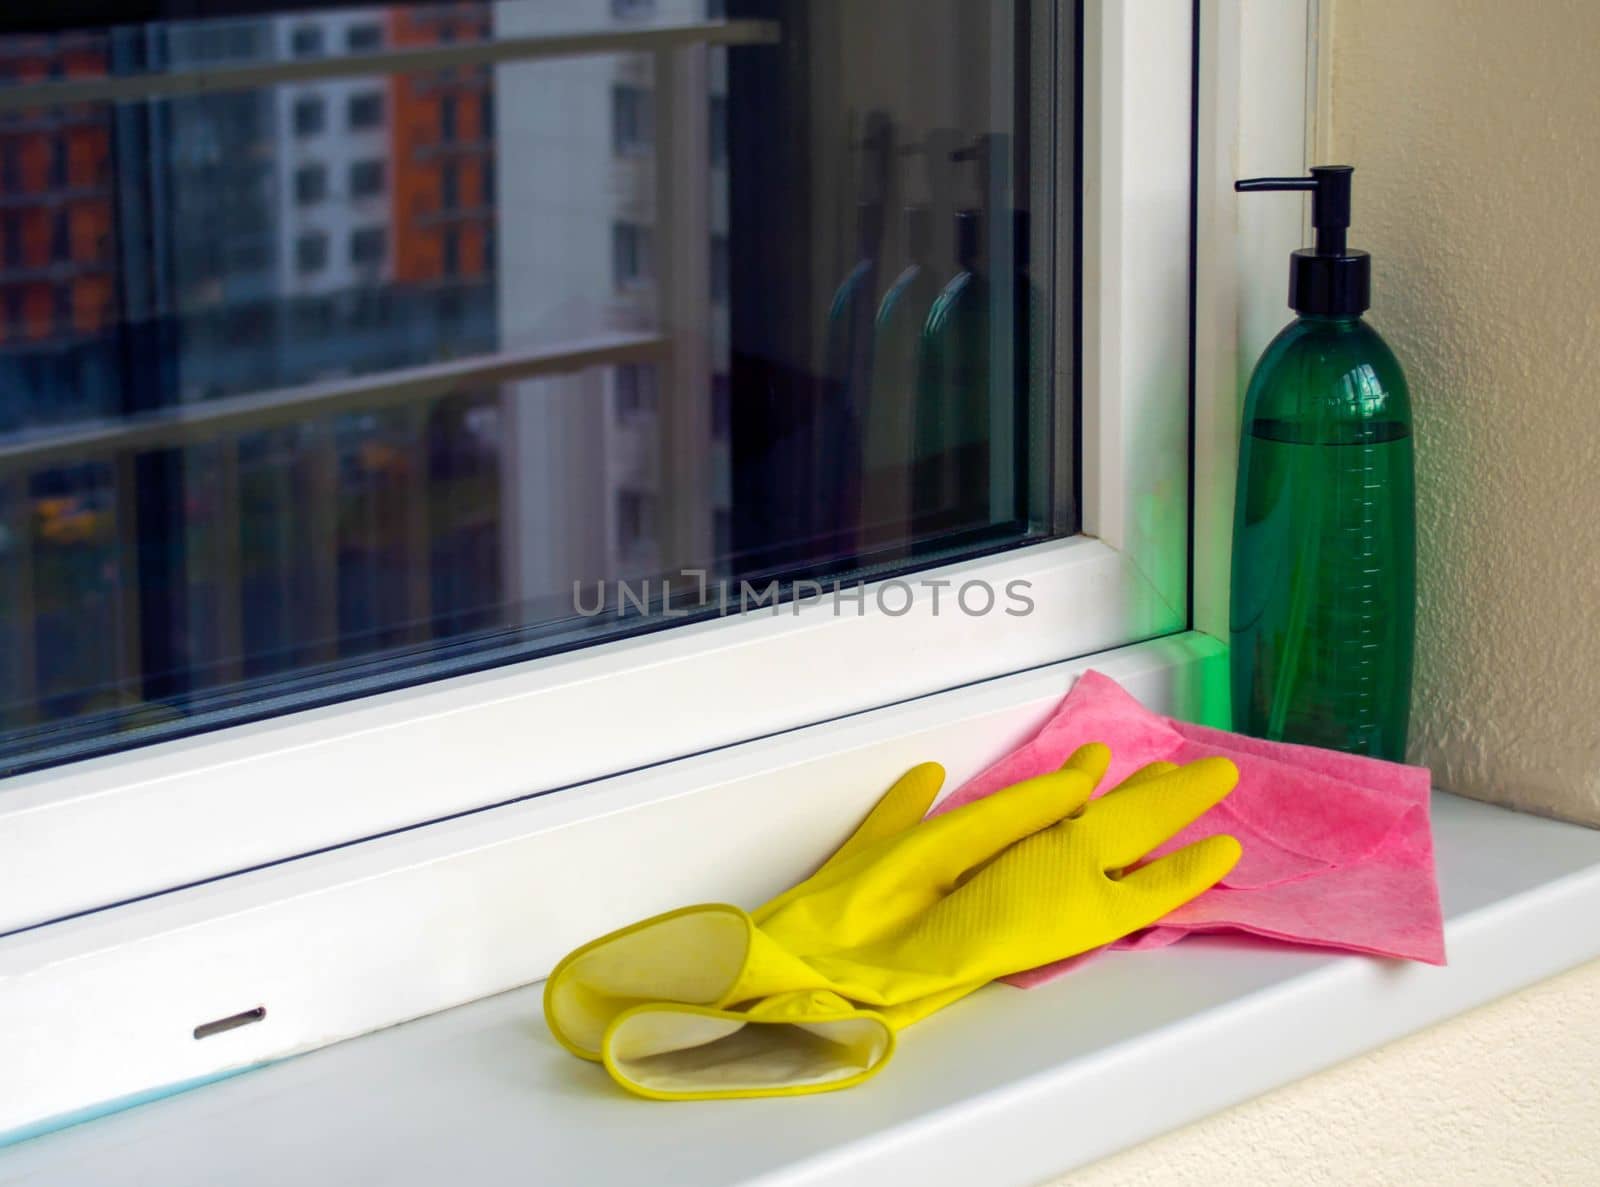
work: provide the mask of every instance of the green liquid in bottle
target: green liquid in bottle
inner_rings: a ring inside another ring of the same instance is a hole
[[[1358,320],[1305,318],[1288,328],[1265,354],[1247,400],[1235,525],[1231,606],[1234,727],[1251,735],[1398,760],[1404,758],[1412,674],[1415,574],[1413,446],[1407,395],[1398,365],[1378,336]]]

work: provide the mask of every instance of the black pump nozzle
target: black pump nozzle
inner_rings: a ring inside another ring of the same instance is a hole
[[[1235,181],[1236,192],[1283,191],[1310,191],[1313,196],[1313,224],[1316,234],[1316,248],[1296,250],[1291,256],[1290,305],[1300,313],[1327,315],[1361,314],[1370,306],[1370,257],[1364,252],[1348,250],[1345,235],[1350,224],[1353,166],[1312,166],[1309,177],[1254,178]]]
[[[1317,235],[1316,252],[1325,255],[1338,255],[1346,252],[1346,231],[1350,225],[1352,166],[1320,166],[1311,168],[1311,178],[1259,178],[1236,181],[1235,189],[1239,192],[1274,191],[1310,191],[1313,195],[1313,224]]]

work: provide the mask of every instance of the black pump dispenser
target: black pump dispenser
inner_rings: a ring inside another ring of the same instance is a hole
[[[1348,250],[1345,236],[1350,223],[1352,166],[1319,166],[1310,168],[1310,178],[1260,178],[1235,181],[1235,190],[1241,192],[1272,191],[1310,191],[1313,195],[1313,223],[1316,233],[1316,247],[1294,251],[1291,256],[1289,305],[1302,315],[1358,316],[1370,307],[1370,257],[1367,252]]]

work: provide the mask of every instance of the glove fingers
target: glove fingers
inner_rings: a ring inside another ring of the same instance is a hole
[[[909,829],[923,819],[942,785],[945,773],[939,763],[927,762],[914,767],[899,778],[881,798],[856,830],[819,869],[819,873],[847,860],[871,845]]]
[[[1091,786],[1096,786],[1104,776],[1110,764],[1112,757],[1111,751],[1104,743],[1091,742],[1078,747],[1062,766],[1061,770],[1074,770],[1088,776]]]
[[[1149,925],[1214,886],[1235,866],[1243,851],[1239,842],[1231,835],[1219,834],[1196,842],[1126,874],[1116,884],[1114,892],[1120,907],[1125,909],[1129,919],[1140,919],[1127,930]]]
[[[1082,770],[1063,769],[1020,782],[923,824],[913,835],[922,869],[935,880],[950,883],[1017,841],[1054,824],[1084,806],[1095,785]]]
[[[1104,860],[1104,869],[1120,869],[1132,864],[1175,835],[1222,800],[1236,785],[1239,773],[1233,763],[1222,757],[1203,758],[1175,769],[1126,784],[1089,805],[1076,827],[1093,832],[1093,851]]]
[[[1140,768],[1106,794],[1111,794],[1132,787],[1156,777],[1169,773],[1178,769],[1178,764],[1165,761],[1154,761]]]

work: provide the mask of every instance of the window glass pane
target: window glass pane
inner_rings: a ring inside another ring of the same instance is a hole
[[[656,628],[669,580],[674,613],[719,614],[718,580],[753,583],[868,579],[1071,532],[1073,465],[1059,455],[1074,397],[1048,381],[1068,372],[1051,281],[1072,241],[1051,222],[1057,150],[1072,134],[1056,121],[1057,3],[1039,0],[524,0],[341,9],[240,0],[224,18],[1,37],[0,126],[0,775]],[[496,44],[596,33],[579,56],[503,57]],[[386,74],[375,54],[437,50],[450,57]],[[710,19],[745,31],[725,47]],[[694,25],[706,44],[659,32]]]

